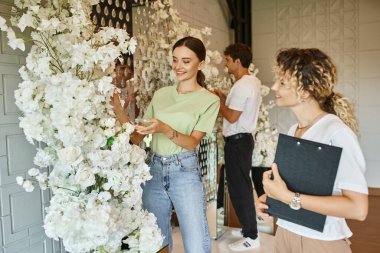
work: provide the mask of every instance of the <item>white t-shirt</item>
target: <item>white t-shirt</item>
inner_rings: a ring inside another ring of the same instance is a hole
[[[332,114],[327,114],[305,132],[302,138],[343,148],[336,178],[333,189],[333,195],[342,195],[342,190],[348,190],[365,194],[368,194],[368,189],[365,177],[365,161],[357,138],[353,131],[336,116]],[[352,233],[348,227],[344,218],[327,216],[323,232],[319,232],[297,224],[280,219],[276,222],[279,226],[299,235],[314,239],[323,240],[338,240],[351,237]],[[288,135],[294,136],[297,124],[290,128]]]
[[[235,123],[231,123],[224,119],[223,120],[223,134],[225,137],[233,135],[239,133],[251,133],[255,130],[258,118],[259,111],[259,107],[261,102],[260,90],[261,82],[256,76],[252,75],[245,75],[237,81],[233,86],[230,91],[226,99],[226,104],[229,108],[235,110],[243,112]]]

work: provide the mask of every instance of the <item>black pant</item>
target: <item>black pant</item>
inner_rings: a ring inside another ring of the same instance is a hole
[[[217,209],[224,207],[224,183],[225,179],[224,172],[225,169],[224,168],[225,166],[223,165],[225,164],[221,165],[219,179],[217,193]]]
[[[242,233],[244,237],[249,237],[253,239],[257,239],[257,227],[255,207],[254,208],[253,190],[250,175],[254,143],[252,135],[249,134],[237,139],[230,140],[226,139],[224,148],[225,156],[225,169],[229,194],[233,206],[242,228]]]
[[[255,191],[256,191],[258,197],[259,197],[265,193],[262,182],[263,178],[263,173],[266,171],[272,169],[269,167],[252,167],[251,170],[251,176]],[[224,179],[225,181],[224,174],[224,164],[220,167],[220,172],[219,179],[217,193],[217,208],[225,207],[224,206]]]

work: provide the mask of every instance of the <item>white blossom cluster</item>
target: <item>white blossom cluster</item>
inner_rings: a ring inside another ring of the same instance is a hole
[[[274,101],[270,100],[266,105],[262,100],[260,107],[258,120],[256,128],[253,134],[254,138],[254,149],[252,159],[252,166],[267,167],[271,167],[274,160],[278,137],[278,131],[275,127],[271,127],[269,119],[269,110],[275,106]],[[270,88],[264,85],[261,85],[261,99],[269,94]]]
[[[160,247],[163,239],[156,223],[155,217],[142,209],[142,191],[141,184],[150,179],[149,167],[145,163],[146,153],[137,146],[129,144],[130,134],[134,131],[131,124],[117,125],[109,101],[116,88],[113,84],[110,75],[115,69],[115,59],[121,59],[123,54],[133,54],[137,42],[122,30],[107,27],[97,31],[89,19],[92,4],[97,4],[99,0],[66,0],[62,1],[16,0],[9,26],[4,18],[0,17],[0,29],[7,34],[10,48],[25,50],[24,39],[18,38],[11,26],[17,28],[22,32],[28,27],[31,32],[32,45],[25,64],[19,72],[23,81],[15,92],[16,104],[23,114],[19,121],[29,143],[42,142],[46,144],[45,148],[39,148],[33,162],[41,168],[51,167],[51,173],[43,172],[35,168],[29,169],[27,178],[17,177],[17,183],[23,186],[26,191],[32,191],[36,184],[42,189],[50,188],[53,194],[50,205],[46,210],[44,225],[47,236],[56,239],[62,239],[67,251],[79,253],[86,252],[121,252],[122,238],[127,237],[131,252],[156,252]]]
[[[186,36],[192,36],[201,39],[207,48],[209,44],[208,38],[211,36],[212,32],[211,28],[205,27],[201,29],[193,28],[186,22],[182,20],[177,9],[174,8],[173,0],[154,0],[150,6],[148,16],[145,11],[137,10],[137,17],[143,20],[137,24],[146,22],[149,26],[140,28],[146,32],[140,33],[136,36],[139,46],[136,50],[134,65],[134,80],[137,85],[135,88],[137,104],[142,112],[150,101],[154,91],[162,87],[172,85],[176,83],[176,78],[173,71],[171,71],[172,57],[172,47],[176,41]],[[220,75],[217,65],[221,63],[223,59],[221,54],[218,51],[206,50],[205,66],[202,70],[206,77],[206,84],[210,87],[218,87],[225,84],[229,81],[223,79]]]

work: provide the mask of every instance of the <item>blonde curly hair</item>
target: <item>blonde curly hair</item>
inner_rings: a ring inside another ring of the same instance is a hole
[[[277,53],[275,68],[274,68],[276,76],[288,76],[294,80],[297,86],[297,92],[304,91],[308,91],[313,98],[318,102],[322,110],[336,115],[357,134],[359,133],[357,120],[354,114],[353,106],[349,99],[341,94],[333,91],[337,81],[337,74],[336,67],[329,56],[320,50],[315,48],[308,48],[304,49],[296,48],[290,48],[288,49],[282,49]]]

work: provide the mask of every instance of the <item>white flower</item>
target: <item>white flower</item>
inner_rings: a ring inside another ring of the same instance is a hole
[[[103,191],[105,192],[101,192],[98,194],[98,198],[101,202],[105,202],[111,199],[112,196],[111,195],[108,191]]]
[[[18,185],[22,185],[24,181],[23,177],[19,176],[17,176],[16,179],[16,181]]]
[[[25,180],[22,185],[24,187],[25,191],[30,192],[32,192],[34,189],[34,187],[31,181],[27,180]]]
[[[10,28],[9,27],[7,31],[7,35],[9,42],[8,40],[8,44],[12,49],[16,49],[18,48],[23,51],[25,51],[25,45],[23,40],[21,39],[16,38],[14,31]]]
[[[108,128],[114,127],[116,124],[116,119],[114,118],[104,118],[100,120],[100,125]]]
[[[38,175],[39,173],[40,175],[40,171],[39,170],[35,168],[32,168],[28,170],[28,172],[29,176],[34,177]]]
[[[219,73],[218,69],[216,67],[212,67],[211,70],[211,72],[213,76],[217,76]]]
[[[132,37],[129,41],[129,47],[128,47],[131,54],[133,54],[135,52],[137,45],[137,41],[133,38]]]
[[[80,147],[66,147],[68,148],[64,148],[57,151],[57,154],[60,162],[64,165],[77,165],[83,160],[83,156],[82,156]]]
[[[19,118],[20,120],[19,126],[23,129],[27,139],[32,145],[33,143],[33,139],[38,140],[36,141],[41,141],[43,140],[44,130],[43,124],[45,120],[45,118],[42,114],[38,113],[31,113],[29,114],[28,114],[23,117]]]
[[[130,162],[134,164],[140,164],[144,162],[146,158],[146,154],[144,150],[135,145],[133,145],[131,151],[132,154]]]
[[[30,6],[30,10],[34,13],[38,13],[38,12],[40,8],[38,5],[34,5],[36,6]]]
[[[28,12],[23,15],[22,16],[19,20],[19,22],[17,26],[20,28],[21,32],[23,32],[27,26],[32,27],[33,25],[33,19],[32,12]]]
[[[269,118],[269,114],[268,110],[274,107],[274,102],[270,100],[268,104],[263,103],[260,105],[259,116],[256,128],[254,135],[255,143],[252,159],[252,166],[257,166],[270,167],[274,161],[275,155],[275,151],[277,144],[277,129],[270,126]],[[261,98],[269,94],[269,87],[261,84]],[[251,64],[252,69],[251,73],[255,73],[255,72]]]
[[[56,159],[55,156],[55,151],[51,148],[48,147],[44,149],[37,149],[37,153],[35,157],[34,158],[34,164],[41,167],[47,167],[53,165]]]
[[[112,77],[106,76],[99,80],[98,85],[98,89],[101,94],[105,94],[105,95],[110,93],[112,94],[115,89],[115,87],[112,83]]]
[[[6,20],[0,16],[0,30],[3,31],[7,31],[8,27],[6,24]]]
[[[106,167],[110,167],[113,163],[113,155],[112,151],[108,150],[98,150],[88,154],[88,159],[90,159],[92,165],[94,166],[106,168]]]
[[[77,183],[81,186],[82,189],[85,189],[90,186],[95,184],[95,175],[92,173],[91,168],[87,167],[82,168],[78,169],[75,175],[75,179]]]
[[[36,176],[37,181],[40,183],[45,183],[47,179],[47,174],[45,171],[44,173],[40,173],[40,174]]]
[[[204,27],[201,32],[206,35],[210,36],[212,33],[212,28],[208,27]]]
[[[148,167],[144,162],[145,152],[136,145],[132,148],[128,142],[133,129],[131,125],[116,126],[109,100],[115,89],[111,75],[115,67],[115,60],[120,58],[123,54],[131,54],[135,51],[137,44],[136,40],[130,38],[125,30],[112,28],[105,28],[94,34],[95,28],[90,21],[91,4],[97,4],[100,0],[66,1],[51,0],[47,5],[39,0],[15,0],[15,6],[12,10],[11,24],[18,27],[22,31],[30,27],[31,49],[26,58],[26,66],[21,67],[19,71],[22,81],[15,93],[16,103],[23,115],[20,119],[20,125],[30,143],[41,142],[48,146],[38,150],[33,162],[40,167],[50,167],[49,175],[34,168],[28,171],[30,181],[18,176],[15,181],[24,187],[26,191],[32,191],[37,183],[42,190],[49,188],[53,194],[44,221],[44,230],[49,237],[62,240],[66,250],[70,252],[119,252],[122,238],[126,235],[137,238],[137,250],[144,253],[150,249],[158,249],[162,242],[162,237],[156,224],[149,218],[145,219],[146,213],[142,208],[142,184],[151,178]],[[8,44],[14,49],[19,48],[24,50],[25,46],[21,38],[17,38],[14,30],[7,26],[4,18],[0,17],[0,29],[7,32]],[[160,63],[163,71],[156,76],[167,75],[170,71],[166,64],[166,52],[160,52],[165,64]],[[115,140],[110,150],[102,150],[109,136],[113,136]],[[169,51],[171,46],[165,39],[161,40]],[[162,12],[163,18],[171,18]],[[147,245],[146,249],[142,246],[142,242]],[[104,191],[109,189],[113,192]]]

